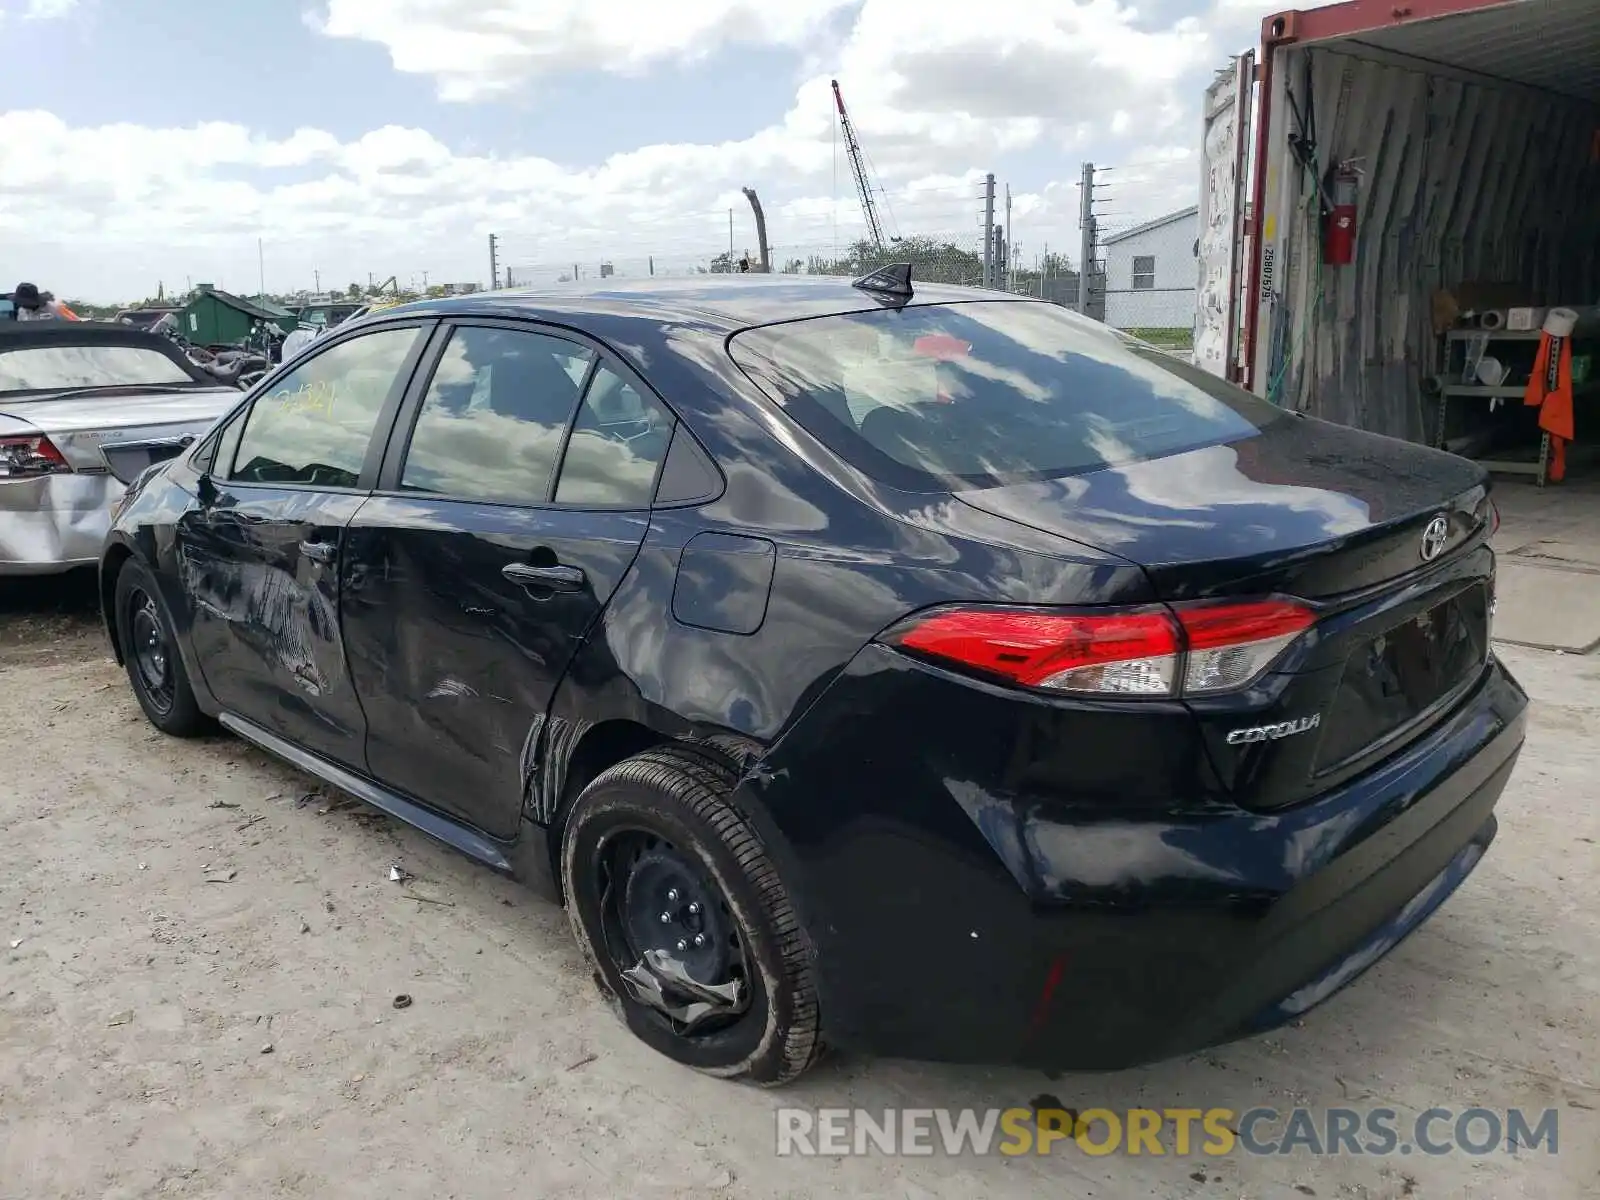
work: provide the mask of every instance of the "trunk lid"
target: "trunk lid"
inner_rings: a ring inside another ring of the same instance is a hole
[[[1487,476],[1479,466],[1455,456],[1303,417],[1290,417],[1237,441],[1073,476],[956,493],[962,502],[997,516],[1082,541],[1143,566],[1160,598],[1173,601],[1278,591],[1312,601],[1359,591],[1414,573],[1427,565],[1421,555],[1421,535],[1435,517],[1445,516],[1449,532],[1440,557],[1447,556],[1481,531],[1488,519]]]
[[[103,395],[75,395],[61,398],[39,397],[0,399],[0,434],[42,433],[47,436],[74,470],[98,472],[108,469],[101,448],[112,451],[120,444],[168,440],[187,435],[198,437],[240,400],[244,394],[232,386],[167,392],[119,392]]]
[[[1271,424],[1252,437],[1076,476],[959,493],[960,501],[991,514],[1082,541],[1142,566],[1159,598],[1172,602],[1281,594],[1312,603],[1319,621],[1268,675],[1244,693],[1190,700],[1218,775],[1241,804],[1270,808],[1327,790],[1394,753],[1436,723],[1480,676],[1488,657],[1494,559],[1486,543],[1492,520],[1486,473],[1465,459],[1310,419],[1295,418]]]

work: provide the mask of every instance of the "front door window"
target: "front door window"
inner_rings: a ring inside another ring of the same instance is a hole
[[[334,346],[285,372],[252,404],[229,477],[240,483],[296,484],[335,488],[356,487],[376,424],[401,369],[422,331],[410,327],[376,331]]]

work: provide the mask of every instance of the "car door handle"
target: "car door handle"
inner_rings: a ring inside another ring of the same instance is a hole
[[[557,591],[574,591],[582,589],[586,584],[585,574],[580,568],[562,565],[546,566],[535,566],[523,563],[509,563],[502,568],[501,573],[505,578],[515,583]]]
[[[298,544],[301,555],[315,562],[326,564],[334,561],[337,554],[337,548],[334,543],[302,541]]]

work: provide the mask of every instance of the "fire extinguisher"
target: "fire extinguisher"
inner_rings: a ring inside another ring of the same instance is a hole
[[[1330,202],[1324,220],[1323,255],[1327,266],[1346,266],[1353,262],[1357,229],[1357,206],[1359,194],[1360,174],[1351,161],[1341,163],[1330,175]]]

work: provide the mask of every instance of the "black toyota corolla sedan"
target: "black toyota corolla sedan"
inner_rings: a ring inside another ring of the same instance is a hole
[[[1180,1053],[1287,1022],[1347,983],[1426,919],[1471,871],[1495,834],[1494,808],[1523,743],[1526,697],[1491,652],[1494,511],[1483,471],[1463,459],[1284,412],[1152,348],[1047,303],[914,281],[896,267],[861,280],[744,277],[465,297],[400,307],[342,326],[256,389],[186,453],[141,475],[119,506],[101,565],[105,620],[139,702],[156,727],[179,737],[221,727],[561,900],[601,985],[647,1044],[704,1072],[772,1084],[796,1076],[828,1045],[916,1057],[1107,1069]]]

